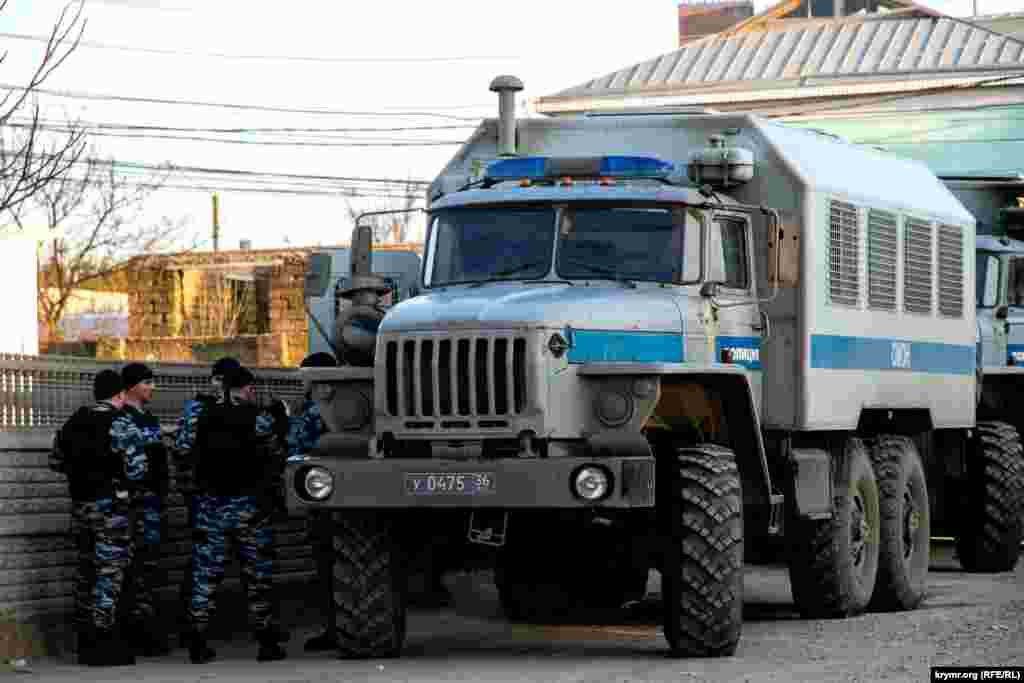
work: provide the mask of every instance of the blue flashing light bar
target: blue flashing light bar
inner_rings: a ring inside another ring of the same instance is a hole
[[[597,157],[526,157],[498,160],[488,166],[485,178],[492,181],[529,179],[534,180],[564,178],[667,178],[675,168],[672,164],[653,157],[639,156],[601,156]]]

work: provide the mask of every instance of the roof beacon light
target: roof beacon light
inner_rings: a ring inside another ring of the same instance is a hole
[[[546,179],[553,180],[565,178],[643,178],[666,179],[675,168],[672,164],[653,157],[635,156],[603,156],[599,157],[527,157],[499,160],[490,164],[486,172],[486,179],[492,182],[507,180],[520,180],[526,178],[534,180]]]

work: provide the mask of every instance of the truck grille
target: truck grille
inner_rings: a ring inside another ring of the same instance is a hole
[[[387,342],[385,346],[386,399],[388,414],[395,417],[489,416],[520,414],[525,410],[527,398],[526,363],[526,338],[465,337],[461,338],[421,338]]]

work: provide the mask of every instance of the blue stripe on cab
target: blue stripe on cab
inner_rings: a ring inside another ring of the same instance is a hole
[[[621,331],[588,330],[572,329],[567,334],[570,346],[567,356],[570,363],[607,362],[683,362],[683,335],[676,333],[664,333]]]
[[[964,375],[975,372],[976,346],[946,344],[892,339],[842,336],[836,335],[811,335],[811,368],[831,369],[898,370],[926,373]]]

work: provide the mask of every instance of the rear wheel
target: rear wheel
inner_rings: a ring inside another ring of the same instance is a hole
[[[701,657],[733,655],[736,650],[742,630],[743,572],[743,527],[741,485],[734,454],[728,449],[712,445],[677,449],[677,457],[664,459],[659,465],[659,495],[658,510],[666,544],[661,570],[664,607],[664,633],[673,655]]]
[[[404,639],[406,625],[405,584],[392,534],[392,525],[386,516],[377,511],[349,510],[337,518],[333,543],[335,556],[333,595],[340,657],[356,659],[394,657],[399,656]]]
[[[1024,532],[1024,460],[1020,435],[1015,427],[1001,422],[978,423],[974,449],[967,467],[967,480],[966,508],[957,542],[958,557],[963,568],[971,572],[1010,572],[1016,565]]]
[[[870,605],[875,610],[906,610],[916,608],[924,598],[930,551],[930,526],[929,503],[924,470],[916,447],[911,439],[895,436],[880,436],[873,445],[871,456],[880,492],[880,511],[881,515],[878,574]]]
[[[787,532],[789,547],[789,570],[794,601],[799,611],[810,618],[851,616],[863,612],[868,605],[875,587],[879,561],[879,535],[880,517],[878,484],[865,446],[859,438],[851,437],[846,441],[834,469],[833,491],[836,502],[832,520],[793,520]]]

